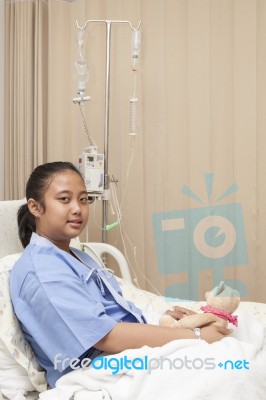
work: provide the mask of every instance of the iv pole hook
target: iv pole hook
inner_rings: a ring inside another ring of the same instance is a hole
[[[130,21],[116,20],[108,21],[110,20],[87,20],[83,26],[80,26],[77,20],[76,21],[76,25],[78,29],[82,30],[86,28],[87,24],[93,22],[93,23],[98,22],[102,22],[109,23],[107,22],[118,23],[125,23],[129,24],[130,28],[135,31],[139,29],[141,25],[141,21],[139,21],[139,23],[137,27],[133,27],[132,23]]]

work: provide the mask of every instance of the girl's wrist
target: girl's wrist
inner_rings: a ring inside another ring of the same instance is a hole
[[[192,329],[194,333],[196,339],[201,339],[201,329],[197,327],[197,328]]]

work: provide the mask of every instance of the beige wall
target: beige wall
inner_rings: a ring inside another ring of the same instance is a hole
[[[120,201],[122,188],[126,186],[123,208],[123,223],[132,245],[127,244],[127,252],[142,287],[151,288],[142,275],[149,280],[162,292],[170,285],[182,283],[186,285],[193,277],[199,297],[215,283],[213,271],[225,279],[237,279],[248,288],[244,299],[266,301],[266,270],[264,266],[266,257],[266,213],[264,204],[266,197],[265,169],[266,87],[266,1],[259,0],[77,0],[71,4],[50,0],[49,7],[48,135],[47,146],[47,160],[67,159],[76,162],[78,156],[86,145],[86,139],[78,107],[71,102],[76,93],[76,84],[73,78],[76,53],[75,32],[75,19],[84,24],[86,19],[116,19],[129,20],[135,25],[142,20],[142,54],[138,85],[140,132],[135,141],[135,150],[128,180],[126,184],[127,167],[131,156],[131,141],[129,135],[129,99],[132,94],[132,74],[130,68],[130,31],[127,26],[112,25],[110,127],[110,171],[119,181]],[[189,264],[180,265],[169,275],[159,274],[152,221],[153,213],[186,210],[221,205],[228,209],[235,203],[240,204],[243,212],[244,228],[247,246],[248,261],[239,265],[240,255],[218,267],[215,259],[201,268],[191,258],[192,239],[186,239]],[[103,152],[104,79],[105,67],[105,25],[96,24],[87,28],[89,38],[87,52],[91,78],[86,91],[93,99],[83,107],[89,130]],[[100,218],[101,204],[91,205],[89,240],[101,240]],[[213,173],[214,177],[211,200],[206,196],[204,173]],[[201,204],[181,192],[183,185],[188,185],[206,204]],[[122,248],[119,229],[108,232],[108,241]],[[215,200],[235,181],[239,189],[216,204]],[[116,218],[110,213],[110,223]],[[138,266],[134,263],[134,248]]]

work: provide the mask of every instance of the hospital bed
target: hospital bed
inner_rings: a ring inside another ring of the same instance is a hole
[[[155,368],[149,364],[149,369],[144,371],[134,370],[121,370],[116,375],[109,371],[97,371],[87,370],[82,377],[79,370],[66,375],[56,391],[47,388],[44,372],[39,367],[31,349],[24,337],[13,311],[9,294],[9,273],[22,250],[18,237],[16,223],[16,214],[19,207],[25,200],[0,202],[0,341],[0,399],[30,400],[41,399],[47,400],[90,399],[120,399],[121,390],[126,390],[125,399],[161,399],[176,398],[173,394],[178,391],[180,400],[208,399],[213,400],[242,398],[243,399],[266,400],[266,345],[265,340],[266,318],[266,304],[251,302],[241,302],[239,309],[241,329],[234,331],[233,337],[224,339],[223,343],[208,345],[205,341],[191,340],[181,340],[172,342],[165,346],[153,349],[146,347],[142,349],[131,350],[125,355],[140,359],[167,360],[171,367]],[[99,261],[103,253],[110,254],[118,262],[121,277],[118,277],[124,296],[140,307],[150,323],[157,323],[160,315],[176,304],[198,311],[203,302],[184,302],[179,299],[167,299],[136,287],[132,282],[126,259],[120,251],[111,245],[100,243],[85,243],[84,250]],[[191,370],[176,365],[176,360],[183,361],[189,357],[197,357],[192,360],[219,359],[228,349],[234,362],[230,371],[199,371],[199,363]],[[236,371],[235,364],[244,360],[252,365],[252,369]],[[224,392],[224,386],[228,387],[228,393]],[[222,386],[223,395],[219,395]],[[206,375],[207,382],[202,379]]]

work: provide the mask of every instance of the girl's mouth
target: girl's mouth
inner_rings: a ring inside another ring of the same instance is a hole
[[[82,223],[82,220],[78,219],[79,220],[69,220],[68,223],[69,225],[70,223],[71,227],[75,228],[77,229],[78,227],[79,229]]]

